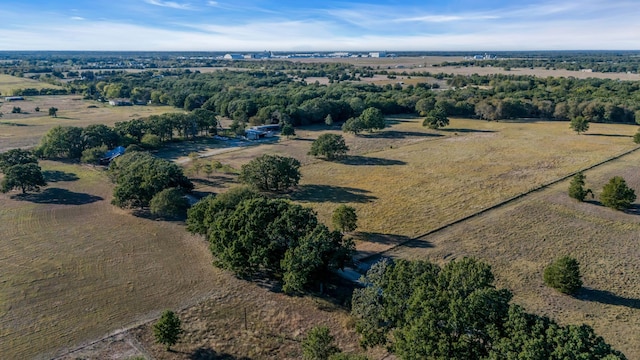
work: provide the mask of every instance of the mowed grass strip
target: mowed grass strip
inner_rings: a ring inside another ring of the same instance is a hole
[[[381,251],[408,237],[413,237],[491,206],[509,198],[633,148],[631,136],[637,128],[626,125],[592,124],[588,134],[578,135],[569,129],[567,122],[489,122],[474,120],[452,119],[451,126],[440,133],[447,136],[430,141],[421,141],[367,153],[342,162],[315,162],[303,167],[301,185],[291,198],[316,209],[321,219],[329,222],[331,213],[341,202],[356,207],[359,219],[359,238],[367,241],[358,245],[363,252]],[[418,119],[413,124],[416,130],[422,128]]]
[[[177,308],[203,297],[221,284],[216,275],[206,243],[200,238],[189,235],[182,225],[137,218],[110,205],[112,186],[104,173],[88,167],[47,162],[42,162],[43,169],[55,180],[40,193],[21,198],[14,193],[0,195],[0,270],[3,275],[0,284],[0,346],[3,350],[3,357],[13,359],[47,357],[61,350],[157,315],[163,308]]]
[[[629,212],[614,211],[599,204],[598,198],[604,186],[612,176],[622,176],[630,187],[640,194],[640,152],[634,153],[586,172],[586,186],[595,192],[595,199],[587,198],[587,202],[581,203],[567,196],[569,180],[557,184],[543,191],[534,193],[515,202],[427,237],[424,241],[415,241],[385,254],[394,257],[412,259],[429,259],[439,262],[469,256],[480,258],[492,265],[498,286],[510,289],[515,295],[514,302],[522,305],[530,311],[549,316],[565,324],[589,324],[607,341],[626,354],[629,359],[640,359],[640,263],[640,223],[639,200]],[[543,269],[561,255],[571,255],[579,261],[584,283],[584,287],[575,298],[564,295],[543,285]]]

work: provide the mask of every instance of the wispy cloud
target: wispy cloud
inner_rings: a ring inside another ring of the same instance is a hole
[[[183,10],[194,10],[194,9],[191,4],[187,3],[180,3],[172,1],[150,0],[145,0],[146,3],[157,6]]]
[[[417,22],[438,23],[460,21],[487,20],[491,20],[500,18],[496,15],[487,15],[465,14],[461,15],[427,15],[415,17],[394,19],[395,22]]]
[[[72,20],[81,21],[85,20],[85,18],[78,16],[74,16],[70,18]]]
[[[216,7],[220,5],[219,4],[217,1],[211,1],[211,0],[207,2],[207,5],[212,7]]]

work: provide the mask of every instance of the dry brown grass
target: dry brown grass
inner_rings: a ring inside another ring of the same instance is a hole
[[[317,162],[303,167],[299,193],[294,193],[291,198],[315,208],[323,220],[328,220],[333,209],[340,203],[348,203],[358,210],[360,238],[373,241],[359,245],[364,252],[383,250],[403,238],[416,236],[565,175],[635,147],[629,136],[636,130],[633,126],[593,124],[589,135],[577,135],[569,129],[566,122],[507,123],[454,119],[449,130],[440,132],[444,137],[427,136],[421,141],[374,152],[362,151],[365,155],[346,162]],[[416,121],[401,126],[413,126],[416,132],[420,131],[421,125]],[[379,145],[378,139],[366,139]]]
[[[124,121],[156,114],[179,111],[179,109],[167,106],[134,106],[116,107],[93,101],[82,100],[81,96],[37,96],[33,97],[27,97],[25,101],[4,103],[0,109],[4,114],[0,121],[0,152],[19,147],[23,148],[35,146],[39,143],[41,137],[54,126],[79,126],[84,127],[91,124],[104,124],[112,126],[117,122]],[[49,117],[47,112],[50,107],[58,107],[57,118]],[[24,114],[12,114],[10,109],[14,106],[20,106]],[[40,108],[39,112],[34,111],[36,107]]]
[[[41,163],[51,181],[42,193],[23,197],[13,193],[0,195],[0,246],[2,251],[0,293],[0,346],[6,359],[48,358],[123,328],[134,326],[133,330],[64,356],[69,359],[84,358],[125,358],[140,354],[153,354],[154,358],[188,359],[193,354],[225,353],[257,359],[278,358],[300,358],[300,337],[315,324],[328,324],[344,350],[356,351],[357,339],[352,329],[344,325],[348,323],[348,312],[328,302],[307,297],[288,297],[252,283],[237,279],[227,272],[214,268],[205,240],[189,235],[182,224],[150,220],[137,217],[110,205],[112,186],[102,171],[84,166],[46,161]],[[187,331],[184,342],[175,347],[179,352],[167,353],[153,341],[149,323],[167,308],[179,310]],[[244,329],[244,309],[248,314],[248,327]]]
[[[206,245],[201,239],[189,235],[180,224],[154,221],[135,217],[110,205],[112,186],[101,172],[82,166],[43,162],[43,169],[57,172],[52,174],[61,181],[53,182],[41,193],[25,197],[15,197],[15,193],[0,195],[0,246],[2,250],[0,294],[0,347],[5,358],[12,359],[43,357],[125,326],[130,326],[157,314],[164,307],[178,307],[203,297],[222,284],[211,264],[211,257]]]
[[[465,256],[481,258],[492,265],[497,278],[498,286],[507,288],[514,292],[514,302],[522,305],[530,311],[549,316],[565,324],[589,324],[610,343],[626,354],[629,359],[640,358],[640,275],[640,238],[639,205],[637,201],[634,210],[625,213],[606,208],[595,202],[581,203],[567,197],[568,180],[541,192],[537,192],[518,201],[465,222],[389,253],[390,256],[415,259],[429,259],[440,262]],[[542,276],[544,267],[561,255],[575,256],[581,264],[585,289],[575,298],[563,295],[543,285]],[[585,173],[588,187],[594,190],[597,199],[603,185],[613,176],[622,175],[631,187],[640,192],[640,153],[636,152]]]

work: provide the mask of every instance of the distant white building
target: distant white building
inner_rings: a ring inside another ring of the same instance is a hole
[[[239,60],[244,59],[244,56],[241,54],[225,54],[223,57],[223,59],[230,60]]]
[[[377,58],[386,57],[386,52],[370,52],[369,55],[369,57],[373,58]]]

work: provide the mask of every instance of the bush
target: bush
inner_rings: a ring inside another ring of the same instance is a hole
[[[636,196],[634,190],[628,187],[625,181],[622,177],[616,176],[609,181],[603,188],[600,198],[601,202],[606,206],[618,210],[624,210],[629,208],[636,199]]]
[[[640,130],[634,134],[633,139],[634,143],[639,144],[640,144]]]
[[[302,341],[303,354],[302,358],[305,360],[328,360],[333,355],[341,351],[334,344],[334,338],[330,333],[329,327],[323,326],[317,326],[310,330],[306,338]]]
[[[94,164],[98,164],[101,158],[103,158],[108,149],[106,145],[95,147],[84,150],[81,157],[81,162],[85,163]]]
[[[584,189],[585,182],[585,178],[586,178],[582,172],[578,172],[571,180],[568,193],[570,197],[576,199],[583,202],[587,194],[590,194],[593,198],[593,192],[589,189]]]
[[[150,210],[152,214],[172,218],[181,218],[185,217],[189,206],[189,202],[180,189],[174,188],[167,188],[156,194],[150,201]]]
[[[335,209],[332,215],[332,223],[334,228],[342,232],[349,232],[354,231],[357,227],[357,217],[355,208],[345,205],[341,205]]]
[[[157,149],[161,146],[162,142],[160,137],[158,135],[150,134],[146,134],[142,137],[141,141],[141,145],[145,148],[150,149]]]
[[[327,133],[321,135],[313,142],[310,150],[307,154],[314,156],[325,156],[329,160],[333,160],[337,158],[341,157],[346,154],[349,149],[345,142],[344,137],[340,135]]]
[[[560,258],[550,265],[544,270],[543,279],[545,284],[563,293],[570,295],[574,295],[582,286],[582,282],[580,273],[579,264],[577,260],[568,256],[565,256]]]
[[[181,321],[174,312],[170,310],[165,310],[161,317],[153,326],[153,331],[156,342],[165,345],[168,352],[171,346],[176,344],[183,332],[181,328]]]

